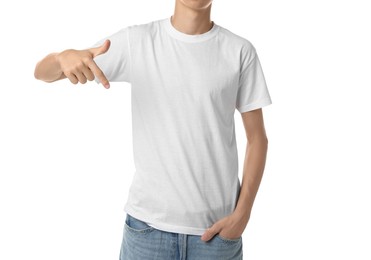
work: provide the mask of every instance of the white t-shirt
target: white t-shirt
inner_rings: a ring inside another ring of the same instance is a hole
[[[255,47],[247,40],[214,23],[212,29],[203,34],[191,35],[180,32],[173,26],[169,17],[144,24],[127,26],[114,34],[99,41],[94,46],[101,45],[107,38],[111,40],[111,46],[108,52],[95,58],[97,64],[111,82],[127,82],[131,84],[132,125],[134,162],[136,170],[132,181],[124,211],[156,228],[164,231],[197,235],[202,235],[208,227],[234,211],[239,196],[240,186],[238,175],[238,156],[236,144],[234,114],[236,109],[241,113],[263,107],[272,103]]]

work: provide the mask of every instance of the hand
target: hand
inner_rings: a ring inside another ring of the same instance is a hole
[[[92,81],[97,76],[100,82],[108,89],[110,86],[108,80],[104,74],[94,61],[93,59],[99,55],[106,53],[110,47],[110,41],[106,40],[101,46],[84,50],[75,50],[71,49],[63,51],[56,56],[56,58],[62,71],[67,78],[74,84],[80,83],[85,84],[87,80]]]
[[[232,213],[232,214],[228,216],[223,218],[215,223],[209,228],[205,231],[205,233],[201,236],[201,240],[205,241],[206,242],[213,238],[216,234],[218,234],[223,237],[229,239],[236,239],[242,236],[242,234],[248,222],[249,218],[250,217],[246,217],[236,214],[237,213]]]

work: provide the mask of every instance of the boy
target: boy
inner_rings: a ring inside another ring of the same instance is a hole
[[[248,222],[253,204],[264,170],[268,143],[261,108],[272,103],[256,51],[251,42],[210,21],[212,0],[176,0],[174,14],[170,17],[144,24],[128,26],[107,38],[101,40],[92,48],[84,50],[69,50],[50,54],[38,63],[35,69],[35,78],[48,82],[67,78],[74,84],[95,80],[108,89],[111,80],[131,83],[132,106],[133,148],[136,171],[125,207],[126,217],[119,260],[173,259],[242,259],[242,234]],[[238,177],[238,163],[234,123],[235,108],[240,112],[248,141],[241,186]]]

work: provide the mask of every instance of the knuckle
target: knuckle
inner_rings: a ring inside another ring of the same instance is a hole
[[[216,233],[214,229],[208,229],[207,232],[209,235],[212,235]]]
[[[90,57],[86,57],[86,56],[82,58],[82,62],[85,64],[89,64],[91,62],[91,58]]]
[[[71,74],[75,74],[79,71],[77,67],[75,66],[71,66],[73,67],[69,67],[67,70],[67,73]]]
[[[75,71],[76,69],[80,71],[85,67],[83,66],[85,66],[83,62],[82,61],[78,61],[80,62],[77,62],[75,66]]]

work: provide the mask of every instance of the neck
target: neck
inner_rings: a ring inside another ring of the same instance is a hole
[[[176,1],[174,13],[171,18],[171,22],[174,28],[181,32],[186,34],[195,35],[205,33],[213,27],[213,23],[210,18],[211,8],[211,3],[207,8],[203,9],[193,9],[185,5],[180,1]]]

